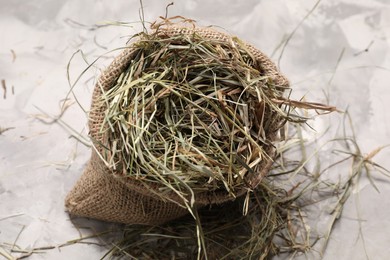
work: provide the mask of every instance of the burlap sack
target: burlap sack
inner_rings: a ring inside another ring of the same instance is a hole
[[[121,73],[128,67],[135,49],[131,45],[122,52],[100,76],[93,92],[89,121],[90,136],[92,141],[96,144],[89,162],[83,174],[66,198],[65,205],[70,214],[108,221],[130,224],[148,224],[157,225],[184,215],[188,212],[182,199],[173,193],[166,193],[163,198],[157,195],[160,187],[158,184],[146,186],[143,182],[128,178],[124,178],[120,174],[108,169],[99,155],[103,153],[101,145],[106,143],[107,138],[101,130],[106,106],[100,99],[102,94],[102,89],[107,90],[113,86]],[[235,39],[225,34],[211,29],[179,27],[171,26],[157,29],[162,37],[170,37],[180,34],[191,35],[195,33],[211,41],[224,42],[234,44]],[[288,80],[281,75],[272,61],[261,52],[247,43],[246,47],[260,65],[262,75],[270,77],[276,86],[283,88],[288,87]],[[205,205],[221,203],[235,199],[225,191],[219,192],[204,192],[195,195],[196,206],[200,207]],[[255,176],[249,176],[247,182],[250,188],[255,188],[269,170],[272,164],[272,159],[264,158],[262,162],[262,171]],[[272,158],[274,152],[273,145],[264,148]],[[249,189],[244,187],[236,196],[243,194]],[[268,137],[271,141],[274,137],[272,132]]]

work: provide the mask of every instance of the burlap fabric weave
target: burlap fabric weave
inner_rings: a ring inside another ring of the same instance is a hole
[[[188,212],[184,205],[183,200],[173,193],[165,193],[164,197],[155,195],[159,192],[160,185],[156,184],[146,186],[142,181],[126,178],[108,168],[100,157],[103,151],[101,144],[106,143],[107,138],[101,128],[107,107],[101,102],[102,88],[105,92],[113,86],[121,73],[128,67],[134,53],[134,49],[131,45],[122,52],[100,76],[93,92],[89,121],[90,136],[95,145],[89,162],[83,174],[66,198],[65,205],[70,214],[107,221],[131,224],[148,224],[157,225],[184,215]],[[191,35],[195,33],[200,36],[210,41],[222,42],[234,44],[234,38],[211,29],[179,27],[158,28],[160,34],[167,38],[180,34]],[[261,52],[247,43],[246,48],[260,65],[262,74],[271,78],[274,84],[281,87],[288,87],[288,80],[280,74],[273,62]],[[200,207],[205,205],[222,203],[234,199],[225,191],[209,193],[205,192],[196,194],[196,206]],[[258,173],[255,179],[248,179],[248,184],[252,189],[265,176],[272,164],[272,160],[265,158],[262,162],[262,171]],[[270,144],[265,150],[272,157],[274,150]],[[242,189],[238,196],[244,194],[247,189]],[[268,139],[274,139],[273,135],[269,134]]]

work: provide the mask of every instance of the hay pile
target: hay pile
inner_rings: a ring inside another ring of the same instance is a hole
[[[286,122],[306,122],[304,118],[293,112],[296,107],[333,110],[320,104],[292,101],[287,96],[290,90],[287,79],[281,75],[274,64],[260,51],[239,39],[211,29],[172,23],[165,19],[162,23],[152,25],[153,33],[139,33],[131,44],[119,55],[99,78],[93,94],[89,122],[90,133],[94,148],[90,161],[81,178],[66,198],[66,207],[71,214],[127,224],[144,224],[158,226],[174,219],[176,228],[173,235],[162,226],[162,237],[180,237],[184,234],[189,234],[181,246],[177,240],[165,240],[161,243],[174,243],[178,247],[186,248],[186,252],[173,256],[186,258],[195,254],[207,258],[208,247],[219,248],[216,252],[225,253],[226,257],[243,257],[246,253],[259,257],[274,253],[273,236],[287,221],[286,213],[280,205],[285,199],[279,192],[262,183],[269,171],[275,157],[275,142],[281,129]],[[182,222],[177,219],[189,213],[189,217]],[[147,241],[132,236],[144,246]],[[228,253],[232,247],[237,247],[236,253]],[[162,252],[160,243],[155,251]]]
[[[115,85],[102,95],[102,101],[108,104],[102,128],[107,130],[107,148],[103,156],[108,166],[122,176],[145,182],[162,184],[160,192],[172,191],[184,198],[190,194],[225,190],[232,198],[243,194],[243,189],[254,189],[264,176],[263,169],[273,157],[272,143],[278,131],[286,121],[293,119],[290,113],[291,106],[279,105],[287,88],[286,82],[274,82],[274,75],[267,75],[264,68],[267,64],[261,64],[247,45],[236,38],[232,38],[228,41],[218,38],[210,39],[195,30],[191,32],[184,28],[184,32],[172,35],[161,28],[151,34],[141,34],[136,42],[131,45],[134,50],[133,57],[129,65],[120,75]]]

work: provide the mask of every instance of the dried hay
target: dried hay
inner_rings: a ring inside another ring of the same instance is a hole
[[[286,122],[303,123],[308,119],[295,112],[296,108],[332,111],[336,109],[322,104],[289,100],[291,90],[287,81],[264,54],[237,38],[228,36],[210,29],[182,26],[165,19],[160,23],[153,24],[153,33],[139,33],[127,51],[115,60],[98,82],[93,97],[90,121],[91,135],[95,152],[86,171],[108,179],[108,183],[114,183],[109,174],[122,182],[119,194],[129,188],[128,198],[135,190],[138,196],[162,199],[164,206],[159,202],[151,208],[161,209],[170,203],[177,203],[191,214],[164,224],[168,220],[182,216],[183,212],[168,212],[168,217],[159,219],[159,215],[137,215],[123,223],[138,219],[132,224],[153,224],[148,226],[130,225],[124,235],[125,239],[113,251],[114,255],[120,252],[130,257],[151,259],[232,258],[256,258],[264,259],[283,250],[279,243],[275,244],[275,234],[279,236],[288,249],[305,250],[306,244],[297,245],[295,241],[296,233],[293,223],[302,218],[295,202],[299,196],[276,184],[267,174],[272,163],[279,154],[275,154],[275,141]],[[77,214],[105,220],[116,221],[123,219],[104,205],[98,209],[108,216],[101,216],[96,207]],[[82,181],[67,197],[67,207],[71,211],[79,205],[72,197],[72,193],[85,196]],[[102,159],[109,172],[100,165]],[[144,203],[140,202],[137,207],[143,207]]]
[[[151,33],[140,33],[136,42],[131,45],[133,56],[129,66],[123,71],[113,87],[102,93],[102,101],[107,107],[101,130],[107,137],[102,157],[107,165],[118,176],[160,186],[157,195],[165,199],[167,192],[173,192],[186,201],[191,194],[191,206],[194,206],[195,194],[226,191],[227,196],[235,198],[257,187],[266,173],[264,169],[274,155],[273,142],[279,130],[286,121],[302,122],[306,119],[292,112],[295,106],[324,109],[322,105],[288,100],[284,93],[290,91],[287,81],[278,81],[274,79],[275,75],[266,73],[268,64],[262,64],[248,45],[236,38],[211,37],[195,30],[181,29],[172,29],[172,24],[167,20],[158,25],[154,24],[155,31]],[[174,30],[181,30],[185,33],[169,33]]]

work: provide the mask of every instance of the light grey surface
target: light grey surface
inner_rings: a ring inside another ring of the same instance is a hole
[[[3,90],[0,86],[0,128],[13,127],[0,136],[0,243],[15,243],[24,249],[50,245],[59,245],[80,236],[64,210],[64,197],[78,178],[89,157],[90,150],[70,136],[69,132],[59,124],[45,124],[41,120],[50,121],[45,113],[54,117],[60,114],[60,105],[69,90],[66,75],[68,62],[75,51],[82,49],[89,63],[104,54],[94,67],[84,75],[75,89],[76,95],[84,108],[88,110],[94,79],[118,52],[106,52],[124,45],[128,36],[140,30],[140,24],[132,24],[134,28],[113,26],[97,28],[97,24],[103,24],[108,21],[139,21],[139,1],[131,0],[124,1],[28,0],[0,0],[0,78],[6,81],[8,98],[2,99]],[[279,60],[281,49],[276,48],[291,34],[317,1],[297,0],[230,1],[182,0],[169,7],[169,16],[180,15],[197,20],[200,25],[216,25],[252,44],[271,56],[291,82],[294,89],[293,97],[298,99],[304,96],[310,101],[326,102],[324,93],[328,94],[330,103],[343,110],[348,108],[353,120],[358,142],[363,153],[367,154],[380,146],[390,144],[390,117],[388,110],[390,95],[389,85],[390,69],[390,1],[378,0],[323,0],[294,33]],[[359,186],[348,201],[343,216],[332,234],[324,259],[367,259],[366,253],[372,259],[388,259],[390,255],[390,219],[389,184],[382,180],[377,181],[380,193],[376,192],[366,179],[362,179]],[[42,254],[34,254],[30,259],[98,259],[104,254],[105,248],[92,245],[77,244],[57,249],[49,250]],[[82,135],[87,135],[86,125],[87,117],[77,104],[73,104],[60,119]],[[145,20],[152,21],[165,13],[165,7],[170,1],[144,0]],[[310,122],[320,135],[329,125],[334,128],[340,128],[341,115],[333,115]],[[75,56],[69,67],[72,83],[87,65],[79,54]],[[390,149],[384,149],[373,159],[383,166],[390,169]],[[84,224],[102,230],[108,227],[98,222],[88,221]],[[323,164],[331,164],[333,159],[324,153]],[[349,175],[347,167],[333,174]],[[317,225],[326,225],[326,221],[319,220]],[[312,132],[305,137],[312,138],[317,135]],[[90,234],[91,230],[82,230],[83,234]],[[11,50],[17,55],[14,59]]]

